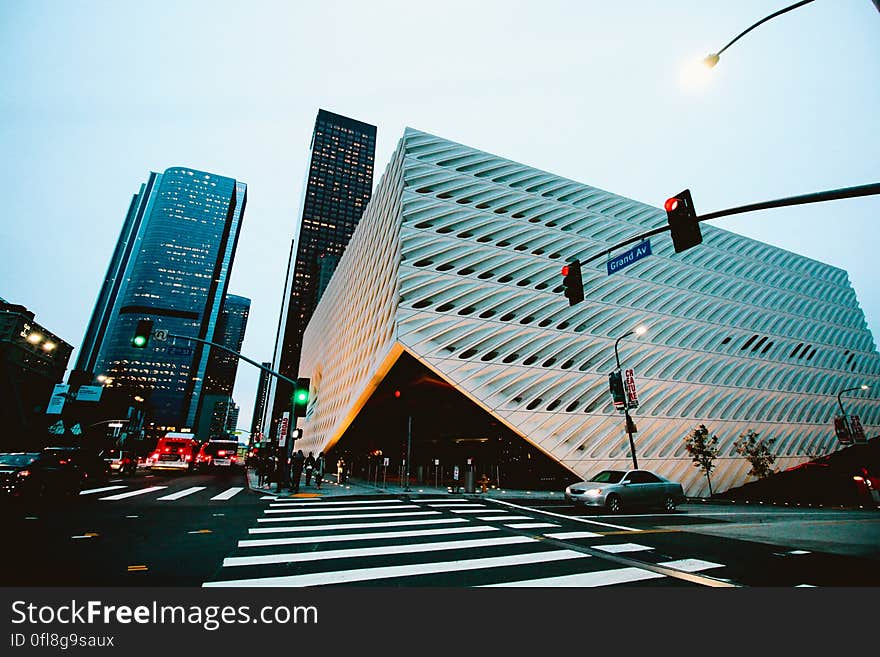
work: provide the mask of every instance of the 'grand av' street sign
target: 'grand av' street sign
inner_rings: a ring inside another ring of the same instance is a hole
[[[645,240],[627,251],[615,256],[607,261],[607,273],[610,275],[652,254],[650,240]]]

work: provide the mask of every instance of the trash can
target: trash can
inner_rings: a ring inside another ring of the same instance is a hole
[[[467,470],[465,473],[464,482],[465,493],[476,493],[475,477],[475,473],[471,470]]]

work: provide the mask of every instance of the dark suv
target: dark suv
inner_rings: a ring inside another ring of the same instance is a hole
[[[45,447],[42,453],[56,456],[62,465],[70,464],[79,474],[81,485],[85,487],[94,484],[106,483],[110,475],[110,466],[98,453],[79,447]]]

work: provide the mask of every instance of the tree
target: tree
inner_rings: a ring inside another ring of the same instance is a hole
[[[685,446],[687,453],[691,456],[694,466],[700,468],[705,474],[707,478],[709,489],[709,496],[712,497],[713,493],[710,475],[716,466],[714,462],[718,454],[718,450],[717,446],[718,438],[714,435],[709,438],[709,432],[705,425],[701,424],[690,433],[685,439]]]
[[[775,461],[775,456],[769,451],[774,442],[775,438],[765,439],[759,438],[759,434],[750,429],[745,433],[740,435],[740,439],[734,443],[735,451],[744,457],[751,465],[749,475],[761,479],[773,474],[775,470],[771,467]]]

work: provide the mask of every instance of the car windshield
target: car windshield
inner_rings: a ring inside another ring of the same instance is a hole
[[[12,466],[17,467],[27,466],[35,461],[38,455],[34,453],[14,453],[12,454],[0,454],[0,465]]]
[[[224,451],[227,456],[236,454],[237,450],[237,442],[231,441],[211,441],[205,445],[204,450],[206,454],[216,456],[219,451]]]
[[[622,471],[615,471],[607,470],[599,473],[588,481],[599,483],[618,483],[626,473]]]
[[[121,458],[125,455],[119,450],[109,450],[104,453],[104,458],[117,459]]]
[[[182,448],[186,448],[190,446],[189,442],[183,441],[166,441],[163,445],[167,448],[177,449]]]

